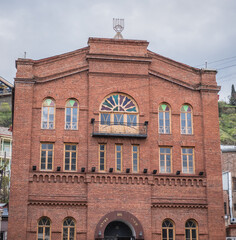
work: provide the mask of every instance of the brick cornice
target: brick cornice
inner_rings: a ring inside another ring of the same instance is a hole
[[[195,91],[205,91],[218,92],[220,91],[220,87],[219,86],[211,85],[206,85],[200,84],[200,83],[195,85],[187,83],[181,80],[174,78],[171,77],[155,71],[151,69],[149,69],[149,74],[162,79],[178,85]]]
[[[89,60],[98,60],[113,61],[136,62],[140,63],[140,62],[144,63],[148,63],[148,64],[153,60],[149,57],[137,56],[130,56],[120,55],[102,54],[98,54],[92,53],[94,54],[87,54],[86,57]]]

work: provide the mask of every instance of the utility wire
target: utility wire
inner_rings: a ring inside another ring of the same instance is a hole
[[[227,68],[234,67],[236,66],[236,64],[229,66],[227,66],[222,68],[216,69],[218,70],[222,70]]]
[[[207,64],[210,64],[218,62],[223,61],[230,59],[236,58],[236,56],[231,56],[233,57],[229,57],[217,60],[211,62],[207,62]],[[195,66],[197,67],[204,66],[205,64],[206,63]]]

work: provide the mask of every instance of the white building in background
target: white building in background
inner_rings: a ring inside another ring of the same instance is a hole
[[[225,220],[226,232],[227,240],[236,240],[236,146],[221,146],[222,156],[222,162],[223,180],[224,202]]]
[[[10,170],[12,154],[12,133],[9,129],[9,128],[4,127],[0,127],[0,164],[0,169],[3,169],[5,166],[5,173],[6,175],[10,175]]]

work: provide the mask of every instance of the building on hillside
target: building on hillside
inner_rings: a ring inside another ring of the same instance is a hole
[[[8,128],[4,127],[0,127],[0,145],[1,143],[0,150],[0,169],[3,169],[4,167],[5,173],[6,175],[10,175],[10,169],[12,153],[12,131]]]
[[[8,204],[6,203],[0,203],[0,239],[3,240],[7,240],[7,236],[8,222]]]
[[[220,240],[225,239],[225,234],[222,187],[222,177],[217,96],[219,89],[215,79],[216,71],[199,69],[177,62],[147,50],[148,41],[139,40],[89,38],[87,47],[68,53],[40,60],[20,59],[16,61],[17,71],[15,81],[15,91],[13,135],[14,140],[13,148],[8,240],[47,239],[53,240],[62,239],[92,240],[113,239],[125,240],[130,239],[158,240],[163,239]]]
[[[11,109],[12,105],[12,90],[14,86],[9,82],[7,80],[0,76],[0,107],[1,107],[3,103],[7,103],[10,107]]]
[[[229,240],[236,240],[236,146],[221,146],[222,156],[222,160],[223,182],[224,206],[225,216],[226,236],[227,236]]]

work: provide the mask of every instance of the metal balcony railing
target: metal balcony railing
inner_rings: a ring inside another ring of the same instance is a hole
[[[107,123],[98,121],[96,121],[93,119],[91,119],[91,123],[93,124],[92,136],[97,137],[95,136],[120,137],[127,137],[146,138],[147,136],[147,131],[148,123],[147,121],[143,123],[117,123],[111,122]]]
[[[226,240],[236,240],[236,237],[226,237]]]
[[[11,158],[11,153],[10,152],[0,151],[0,158],[5,158],[3,157],[10,158]]]

